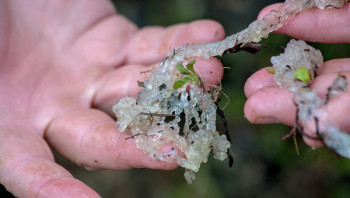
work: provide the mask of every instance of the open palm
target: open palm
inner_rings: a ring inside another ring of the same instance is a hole
[[[112,105],[124,96],[136,96],[140,89],[137,85],[137,80],[144,81],[146,75],[139,72],[148,70],[163,58],[168,51],[181,44],[211,42],[224,38],[224,30],[218,23],[210,21],[201,21],[164,28],[154,27],[139,29],[121,15],[117,15],[111,3],[106,0],[95,1],[91,0],[64,1],[58,0],[38,0],[27,2],[5,0],[0,2],[0,157],[0,182],[15,195],[21,197],[99,197],[96,193],[81,182],[73,178],[69,172],[54,162],[50,147],[54,148],[58,153],[81,166],[91,169],[126,169],[134,167],[141,168],[171,169],[176,167],[176,163],[168,163],[150,160],[143,152],[136,148],[133,141],[125,141],[126,134],[117,132],[114,120],[109,116]],[[202,66],[198,73],[210,83],[217,83],[219,76],[212,76],[206,70],[217,70],[216,75],[222,71],[220,63],[213,59],[200,61]]]

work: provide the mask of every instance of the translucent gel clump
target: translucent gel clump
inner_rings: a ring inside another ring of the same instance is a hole
[[[315,0],[316,6],[322,9],[323,9],[327,7],[332,7],[339,8],[343,6],[347,1],[348,0]]]
[[[293,100],[297,107],[298,118],[297,122],[303,126],[312,121],[316,126],[316,132],[319,137],[327,147],[332,149],[338,154],[344,157],[350,158],[350,135],[342,131],[331,123],[327,113],[321,109],[328,101],[341,95],[347,88],[347,81],[345,76],[339,75],[328,89],[328,93],[326,99],[322,99],[317,95],[316,91],[311,89],[309,85],[315,77],[317,69],[321,68],[323,62],[323,58],[319,50],[317,50],[302,41],[291,40],[287,45],[283,54],[271,58],[275,72],[274,78],[276,83],[282,87],[288,88],[294,96]],[[310,76],[310,81],[304,82],[296,78],[293,74],[301,67],[306,67]],[[323,123],[319,123],[319,118],[322,118]]]
[[[321,52],[308,45],[303,41],[291,40],[287,45],[284,53],[277,56],[271,58],[271,62],[275,70],[274,78],[276,83],[281,86],[288,88],[295,96],[295,100],[298,105],[299,113],[299,118],[302,124],[304,124],[312,113],[323,104],[322,100],[317,96],[316,92],[312,91],[309,87],[304,85],[311,83],[315,76],[316,70],[322,66],[323,62],[323,58]],[[294,74],[300,67],[304,67],[308,69],[311,80],[309,82],[305,83],[295,78]]]

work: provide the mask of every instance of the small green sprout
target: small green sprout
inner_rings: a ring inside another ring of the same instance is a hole
[[[268,67],[267,66],[266,71],[271,74],[275,74],[275,69],[270,67]]]
[[[305,67],[301,67],[294,72],[294,77],[298,80],[303,81],[301,82],[308,83],[311,79],[311,77],[309,72],[307,68]]]
[[[196,62],[195,58],[194,60],[190,61],[186,66],[186,68],[185,68],[179,63],[178,62],[176,66],[178,70],[181,74],[183,74],[187,76],[185,77],[180,80],[175,81],[174,85],[173,86],[174,89],[177,89],[181,87],[188,82],[194,83],[198,85],[201,85],[201,81],[199,77],[195,71],[193,67]]]

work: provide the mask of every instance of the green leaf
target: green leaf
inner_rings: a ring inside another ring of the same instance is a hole
[[[190,82],[194,83],[198,85],[200,85],[201,82],[199,77],[195,72],[194,67],[194,63],[195,65],[196,61],[195,59],[191,61],[186,65],[186,68],[185,68],[179,63],[178,62],[176,66],[180,73],[186,75],[188,75],[187,76],[180,80],[175,81],[174,86],[173,84],[174,89],[177,89],[183,86],[185,83]]]
[[[191,73],[186,69],[179,63],[178,62],[176,66],[177,68],[180,72],[181,74],[185,74],[188,75]]]
[[[266,71],[271,74],[275,74],[275,69],[271,68],[272,67],[268,67],[267,66]]]
[[[311,79],[310,73],[309,72],[307,68],[305,67],[301,67],[294,72],[294,77],[299,80],[305,83],[309,82]]]
[[[173,87],[175,90],[181,87],[186,83],[190,81],[182,80],[184,79],[175,81],[174,85],[173,86]]]
[[[193,80],[193,78],[191,77],[185,77],[181,80],[183,80],[187,82],[192,82]]]
[[[195,58],[194,60],[190,61],[186,66],[187,69],[193,72],[193,74],[197,74],[196,73],[193,67],[194,67],[194,65],[196,62]]]

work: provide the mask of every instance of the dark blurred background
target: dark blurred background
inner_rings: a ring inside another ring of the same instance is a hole
[[[270,65],[270,57],[282,52],[281,46],[285,46],[290,39],[288,36],[274,34],[262,42],[268,47],[255,55],[242,52],[234,54],[225,55],[222,61],[224,66],[231,68],[226,70],[222,84],[226,94],[230,99],[225,110],[233,142],[231,149],[234,153],[235,162],[232,168],[228,168],[228,161],[221,162],[210,157],[208,163],[203,164],[192,185],[187,184],[183,176],[184,168],[168,171],[137,169],[122,171],[87,171],[57,156],[57,161],[65,167],[77,178],[81,180],[99,193],[103,197],[112,198],[116,197],[135,198],[176,198],[180,197],[205,198],[239,197],[244,198],[256,197],[313,198],[325,198],[350,197],[350,160],[340,159],[325,149],[313,150],[305,145],[299,136],[298,139],[300,155],[297,155],[293,139],[281,140],[284,135],[290,132],[291,128],[279,124],[269,125],[253,125],[247,122],[243,113],[243,107],[246,99],[243,91],[244,83],[249,76],[259,69]],[[261,9],[270,4],[282,1],[266,0],[167,0],[160,1],[152,0],[113,0],[119,12],[124,15],[141,27],[152,25],[168,26],[177,23],[189,22],[198,19],[211,19],[220,22],[225,29],[228,36],[246,27],[254,20]],[[322,51],[325,61],[337,58],[350,57],[350,45],[340,44],[333,45],[327,44],[311,44]],[[228,101],[227,97],[222,97],[221,105],[224,106]],[[218,122],[219,130],[223,131],[221,122]]]

